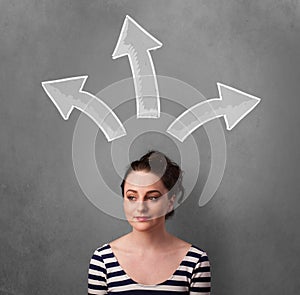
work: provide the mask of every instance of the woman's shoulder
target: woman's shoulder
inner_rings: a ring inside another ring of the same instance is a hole
[[[193,257],[199,261],[197,262],[201,262],[208,261],[208,257],[207,252],[198,246],[194,245],[191,245],[188,255],[189,256]]]
[[[194,244],[191,244],[191,248],[190,250],[195,253],[197,253],[202,256],[205,255],[203,256],[207,255],[207,252],[202,248]]]
[[[107,259],[113,258],[115,252],[119,252],[120,250],[124,249],[124,236],[121,237],[115,240],[102,244],[95,249],[94,250],[92,257],[92,259],[98,260],[103,262]],[[125,248],[126,250],[126,245]]]
[[[175,239],[176,243],[179,248],[183,248],[187,249],[187,253],[186,256],[193,257],[200,260],[204,259],[205,260],[207,256],[207,252],[202,248],[197,245],[185,241],[178,238]]]
[[[176,238],[176,240],[175,244],[177,245],[177,249],[183,248],[187,250],[187,256],[191,256],[198,257],[207,256],[207,252],[202,248],[192,243],[187,242],[178,238]]]
[[[112,249],[122,247],[122,246],[124,243],[126,235],[125,235],[118,238],[109,242],[107,242],[101,245],[95,249],[95,252],[102,253],[111,252]]]
[[[94,250],[92,258],[98,260],[102,261],[103,259],[104,258],[110,255],[111,255],[111,249],[109,244],[107,243],[105,243],[98,247]]]

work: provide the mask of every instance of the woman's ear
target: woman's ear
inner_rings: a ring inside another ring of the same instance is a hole
[[[172,211],[173,209],[174,211],[174,204],[176,199],[176,195],[175,194],[173,195],[169,198],[169,204],[168,213]]]

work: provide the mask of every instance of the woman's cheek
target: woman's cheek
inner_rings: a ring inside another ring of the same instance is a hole
[[[167,205],[165,203],[162,203],[158,204],[152,208],[152,211],[156,217],[160,217],[166,215],[167,213]]]
[[[124,202],[124,210],[126,214],[132,215],[135,209],[135,205],[134,203]]]

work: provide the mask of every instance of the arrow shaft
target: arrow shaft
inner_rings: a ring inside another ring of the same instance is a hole
[[[126,132],[124,126],[114,112],[102,101],[95,96],[85,91],[78,92],[80,99],[85,98],[84,99],[89,101],[89,103],[85,105],[79,104],[73,106],[79,109],[93,120],[98,126],[102,131],[106,137],[108,141],[111,141],[122,136],[126,135]]]
[[[139,52],[132,46],[130,46],[128,57],[129,57],[130,65],[133,77],[136,97],[137,111],[137,118],[158,118],[160,114],[160,102],[159,98],[158,85],[153,62],[150,54],[148,50],[143,52]]]
[[[197,104],[187,110],[174,120],[168,128],[167,132],[182,142],[195,130],[207,122],[214,119],[224,115],[224,113],[222,105],[222,101],[219,99],[210,99]]]

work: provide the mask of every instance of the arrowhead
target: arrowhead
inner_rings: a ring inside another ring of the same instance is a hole
[[[80,77],[75,77],[57,80],[49,81],[42,82],[42,86],[47,94],[56,106],[59,111],[64,119],[67,120],[74,107],[79,104],[78,100],[81,96],[78,95],[82,89],[85,82],[88,76],[78,76]]]
[[[219,95],[222,101],[222,108],[224,111],[224,116],[226,124],[227,130],[230,130],[236,126],[239,122],[241,120],[249,113],[254,109],[261,99],[253,96],[231,87],[217,82],[218,87]]]
[[[162,43],[155,38],[144,29],[136,22],[129,16],[127,15],[124,21],[119,37],[117,44],[112,55],[112,58],[115,59],[129,54],[133,46],[137,52],[148,50],[153,50],[161,47]]]

